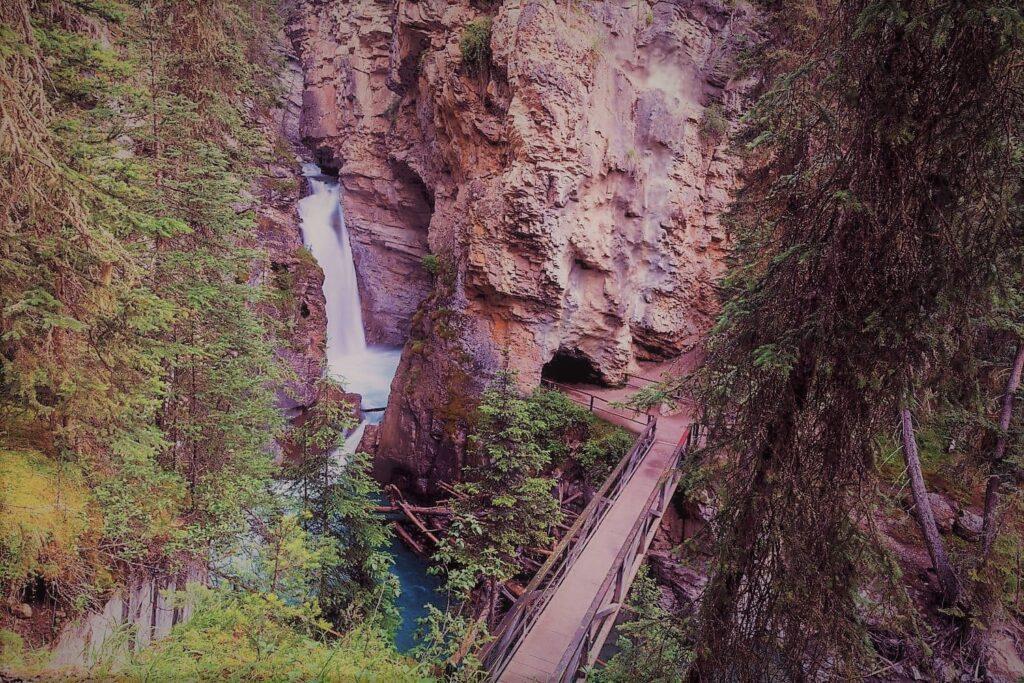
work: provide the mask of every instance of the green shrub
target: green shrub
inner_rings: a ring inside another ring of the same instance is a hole
[[[427,254],[422,257],[421,262],[424,269],[433,277],[439,273],[442,265],[439,257],[433,254]]]
[[[707,107],[703,113],[700,125],[700,131],[703,138],[709,141],[716,141],[722,138],[728,130],[729,122],[724,109],[720,104],[715,103]]]
[[[138,653],[120,674],[129,679],[211,681],[215,680],[254,681],[308,680],[327,681],[377,680],[386,681],[423,681],[431,679],[420,665],[396,652],[383,634],[371,628],[359,627],[339,638],[330,638],[329,624],[323,621],[315,604],[306,603],[288,604],[274,594],[242,594],[225,591],[199,590],[199,606],[190,622],[176,628],[169,637]]]
[[[20,635],[10,630],[4,629],[0,629],[0,669],[6,670],[21,669],[24,665],[24,641]]]
[[[596,417],[586,407],[576,403],[560,392],[537,388],[528,399],[531,413],[546,426],[540,437],[542,446],[551,453],[553,462],[572,464],[587,481],[598,486],[633,445],[634,437],[629,432]]]
[[[685,637],[687,624],[679,616],[668,611],[661,605],[659,589],[646,564],[641,568],[628,595],[628,612],[633,617],[618,626],[619,637],[616,643],[618,651],[608,662],[605,667],[594,672],[593,679],[599,683],[630,683],[634,681],[663,681],[680,680],[692,658],[692,652]]]
[[[98,523],[95,507],[80,472],[74,466],[57,463],[35,451],[0,450],[0,585],[11,592],[35,576],[59,584],[67,575],[83,574],[86,570],[81,545],[88,540],[91,525]]]
[[[492,21],[491,17],[484,17],[468,23],[464,29],[460,41],[460,47],[463,64],[471,71],[479,71],[489,66],[491,58],[491,41]]]
[[[631,448],[634,442],[634,436],[622,429],[600,420],[595,420],[592,426],[590,437],[582,445],[574,455],[576,461],[592,483],[602,482]]]

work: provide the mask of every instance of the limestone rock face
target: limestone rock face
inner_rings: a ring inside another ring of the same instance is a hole
[[[427,235],[434,204],[432,193],[421,177],[394,154],[392,138],[405,136],[409,130],[396,130],[399,97],[387,87],[394,8],[391,2],[308,0],[297,7],[288,31],[301,58],[305,78],[299,134],[325,171],[338,173],[342,188],[345,217],[361,286],[360,293],[368,342],[373,343],[402,344],[407,337],[411,318],[428,289],[428,278],[420,263],[427,250]]]
[[[726,206],[738,163],[725,152],[726,131],[734,124],[750,81],[735,77],[737,53],[753,40],[752,11],[746,3],[717,0],[609,0],[598,3],[555,3],[545,0],[302,0],[288,30],[306,72],[301,133],[323,164],[339,171],[371,341],[408,341],[381,432],[379,457],[388,471],[400,471],[422,487],[458,472],[465,415],[477,391],[506,358],[525,386],[535,385],[549,360],[569,358],[605,383],[620,383],[638,360],[675,357],[695,344],[715,316],[714,284],[730,239],[718,218]],[[491,19],[490,62],[483,65],[463,64],[459,42],[468,23]],[[428,251],[439,259],[434,277],[422,265]],[[452,392],[466,393],[452,406]]]

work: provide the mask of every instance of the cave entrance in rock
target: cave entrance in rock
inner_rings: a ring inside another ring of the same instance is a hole
[[[598,384],[603,384],[603,378],[590,359],[577,350],[560,348],[548,362],[543,366],[541,375],[543,379],[558,383],[571,384],[583,383]]]

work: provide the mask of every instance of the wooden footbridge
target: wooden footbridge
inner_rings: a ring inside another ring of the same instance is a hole
[[[642,413],[643,417],[625,417],[643,426],[632,449],[618,464],[496,629],[493,641],[482,651],[482,660],[491,680],[512,683],[542,681],[574,681],[584,677],[598,656],[681,477],[680,466],[700,438],[688,414],[656,418]],[[558,387],[574,400],[596,411],[603,400],[608,411],[613,406],[594,394],[568,387]]]

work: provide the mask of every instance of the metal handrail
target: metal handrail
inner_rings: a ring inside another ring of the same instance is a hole
[[[633,388],[642,389],[648,386],[660,384],[666,380],[657,380],[630,373],[626,373],[626,386]],[[646,384],[630,383],[630,379],[636,379],[648,383]]]
[[[580,671],[591,666],[611,626],[611,622],[625,599],[639,564],[637,560],[644,556],[660,524],[661,519],[682,476],[680,467],[683,461],[697,446],[703,430],[699,425],[691,425],[687,430],[686,438],[682,440],[675,450],[672,468],[660,477],[658,485],[649,497],[643,509],[647,513],[641,515],[634,524],[626,538],[574,637],[555,670],[552,679],[567,683],[575,680]]]
[[[628,454],[624,456],[566,533],[525,589],[522,596],[500,622],[494,633],[494,639],[481,651],[480,660],[494,680],[499,676],[553,593],[586,545],[604,517],[653,444],[657,418],[651,420]]]
[[[573,386],[541,378],[542,387],[552,388],[567,394],[576,393],[588,398],[590,402],[576,401],[582,405],[587,405],[591,412],[601,411],[613,416],[628,420],[640,425],[650,425],[653,415],[649,413],[633,409],[619,408],[613,405],[611,401],[592,393]],[[595,406],[595,401],[608,405],[611,409]],[[632,417],[627,413],[632,411]],[[641,415],[645,419],[638,419]]]

